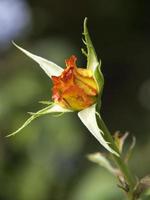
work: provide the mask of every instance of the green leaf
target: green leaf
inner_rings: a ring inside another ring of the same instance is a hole
[[[114,138],[115,142],[117,147],[118,147],[120,153],[122,153],[124,145],[124,144],[129,134],[128,132],[127,132],[123,134],[121,134],[118,130],[116,133],[115,131]]]
[[[25,54],[32,59],[37,62],[40,66],[51,79],[51,76],[58,76],[63,72],[63,68],[60,67],[54,63],[43,58],[33,54],[26,50],[22,48],[13,42],[14,46],[15,46]]]
[[[89,160],[95,163],[96,163],[101,166],[108,170],[109,172],[116,176],[119,176],[120,173],[118,169],[114,168],[108,159],[105,155],[99,152],[91,154],[90,154],[87,156]]]
[[[104,79],[103,75],[101,71],[101,61],[98,61],[96,53],[90,37],[87,26],[87,18],[85,18],[84,23],[84,30],[83,34],[85,38],[85,42],[83,39],[84,45],[85,43],[87,50],[87,54],[83,49],[82,52],[86,55],[87,55],[87,68],[93,71],[93,74],[98,87],[99,92],[102,93],[104,83]]]
[[[30,124],[33,120],[42,116],[43,115],[51,113],[59,113],[72,112],[72,111],[59,106],[60,105],[54,104],[56,103],[51,103],[50,105],[45,108],[42,109],[34,113],[32,113],[30,112],[31,117],[27,119],[23,125],[18,129],[14,132],[6,136],[7,137],[13,136],[20,132],[23,129]]]
[[[132,142],[128,150],[127,151],[125,158],[125,161],[127,164],[130,159],[133,153],[134,148],[136,143],[136,139],[133,135],[132,140]]]
[[[99,142],[101,145],[105,147],[105,149],[106,149],[110,152],[116,155],[116,156],[120,156],[119,155],[115,150],[110,147],[109,142],[103,137],[105,136],[103,131],[99,127],[97,123],[96,114],[97,116],[96,106],[95,104],[79,112],[78,115],[79,117],[82,122],[92,134]]]

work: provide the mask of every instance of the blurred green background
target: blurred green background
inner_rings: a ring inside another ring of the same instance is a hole
[[[88,17],[88,25],[92,39],[98,55],[102,60],[102,68],[105,78],[105,87],[103,97],[102,116],[113,134],[117,130],[123,132],[128,131],[137,138],[137,143],[130,166],[135,173],[142,177],[150,172],[150,68],[150,1],[124,0],[85,0],[79,1],[59,0],[0,0],[0,200],[119,200],[124,198],[116,185],[116,180],[103,169],[90,162],[86,159],[85,155],[92,152],[101,151],[105,151],[81,123],[75,114],[66,114],[60,117],[49,116],[45,116],[35,121],[20,134],[12,138],[5,138],[5,136],[18,128],[28,116],[27,111],[37,111],[43,107],[37,101],[44,100],[49,100],[51,97],[51,82],[45,73],[39,68],[37,64],[25,56],[12,45],[11,40],[15,40],[17,44],[34,53],[55,62],[64,68],[64,60],[74,54],[78,56],[78,66],[83,66],[86,64],[85,59],[80,50],[83,45],[81,40],[82,32],[82,26],[84,17]]]

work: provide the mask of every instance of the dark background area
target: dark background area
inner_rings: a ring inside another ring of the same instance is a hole
[[[88,16],[88,27],[98,56],[102,61],[102,68],[105,78],[105,87],[103,95],[102,115],[112,134],[117,130],[123,132],[128,131],[137,138],[137,143],[130,166],[135,173],[142,177],[150,172],[150,63],[150,5],[149,1],[127,0],[104,0],[74,1],[64,0],[60,1],[44,0],[0,0],[0,199],[5,200],[105,200],[116,200],[123,199],[116,185],[116,180],[103,169],[90,162],[86,159],[85,155],[92,152],[101,151],[105,151],[82,124],[75,113],[71,114],[66,114],[60,117],[49,116],[45,116],[35,121],[18,135],[12,138],[5,138],[5,136],[18,128],[29,115],[25,114],[29,111],[36,111],[42,107],[37,101],[51,99],[51,82],[38,65],[24,55],[12,45],[11,40],[13,40],[22,47],[34,53],[52,61],[63,67],[65,66],[64,60],[74,54],[78,56],[78,66],[86,66],[86,61],[80,50],[83,46],[82,40],[83,22],[84,18]],[[127,143],[131,142],[130,138]]]

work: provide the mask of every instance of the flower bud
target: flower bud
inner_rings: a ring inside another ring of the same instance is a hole
[[[75,110],[81,110],[86,108],[90,106],[95,103],[98,95],[98,90],[97,85],[93,77],[93,75],[92,70],[89,69],[77,68],[76,63],[77,58],[73,55],[68,59],[66,61],[66,68],[62,73],[60,76],[52,76],[53,85],[52,92],[52,99],[57,103],[63,107],[68,109]]]

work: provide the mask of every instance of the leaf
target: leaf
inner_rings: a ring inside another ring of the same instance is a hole
[[[15,46],[25,54],[32,59],[37,62],[40,66],[51,79],[51,76],[58,76],[63,72],[63,68],[60,67],[54,63],[43,58],[33,54],[26,50],[22,48],[13,42],[14,46]]]
[[[110,162],[106,157],[106,156],[99,152],[91,154],[90,154],[87,156],[89,160],[93,162],[98,164],[99,165],[105,168],[114,175],[117,176],[119,176],[120,172],[119,174],[119,170],[113,167]]]
[[[31,113],[30,111],[31,116],[32,117],[28,118],[22,126],[14,132],[6,136],[7,137],[13,136],[20,132],[20,131],[30,124],[34,119],[38,118],[43,115],[51,113],[60,113],[71,112],[73,111],[60,107],[59,105],[52,103],[51,105],[47,106],[47,107],[40,110],[35,113]]]
[[[110,147],[108,141],[107,142],[104,138],[104,133],[98,126],[96,118],[96,106],[95,104],[79,112],[78,115],[80,119],[82,122],[92,134],[99,142],[102,146],[103,146],[110,152],[116,155],[117,156],[119,156],[119,154],[114,150]]]
[[[150,188],[150,175],[148,175],[146,176],[139,181],[136,187],[134,194],[136,198],[139,198],[140,197],[142,193],[146,192],[146,190]]]
[[[98,61],[96,53],[90,37],[87,26],[87,18],[85,18],[84,23],[84,30],[83,34],[85,38],[85,41],[84,42],[87,48],[87,52],[86,54],[84,50],[82,50],[83,53],[87,55],[87,68],[92,70],[93,72],[94,77],[97,83],[98,89],[102,93],[104,82],[103,74],[102,73],[100,67],[101,69],[101,61]]]
[[[116,133],[115,131],[114,138],[115,142],[118,148],[120,153],[122,153],[125,141],[127,138],[129,134],[127,131],[125,134],[120,134],[120,133],[118,130]]]
[[[126,154],[125,159],[126,164],[130,159],[132,155],[134,147],[135,147],[136,142],[136,138],[134,137],[132,137],[132,142]]]
[[[144,185],[145,185],[146,188],[150,188],[150,175],[148,175],[146,176],[140,180],[140,183]]]

